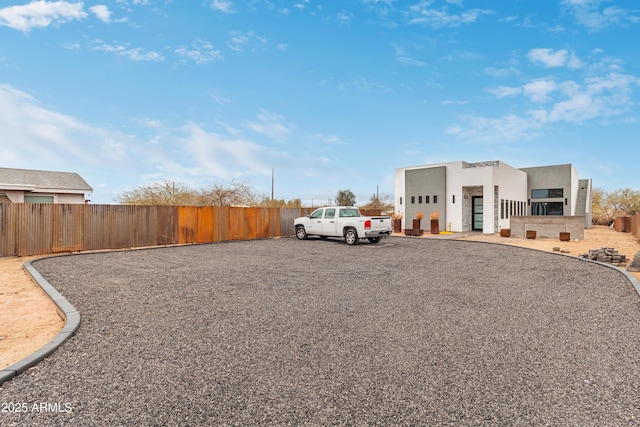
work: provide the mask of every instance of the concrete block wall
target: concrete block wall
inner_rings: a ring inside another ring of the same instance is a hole
[[[536,237],[544,238],[559,239],[559,232],[569,232],[572,240],[578,239],[583,241],[584,237],[584,217],[580,216],[512,216],[510,220],[511,236],[522,238],[526,237],[526,231],[531,230],[536,230]]]

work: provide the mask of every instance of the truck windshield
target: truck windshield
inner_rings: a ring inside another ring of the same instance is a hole
[[[355,208],[351,208],[347,209],[342,209],[341,208],[339,217],[357,217],[361,216],[359,210]]]

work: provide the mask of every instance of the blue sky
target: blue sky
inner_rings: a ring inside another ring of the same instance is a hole
[[[117,194],[154,181],[173,180],[198,188],[232,180],[247,181],[258,193],[271,195],[271,171],[275,169],[275,198],[300,198],[307,204],[333,198],[338,190],[351,188],[361,205],[377,190],[392,195],[394,168],[442,162],[500,160],[517,167],[573,163],[582,178],[592,178],[594,186],[610,190],[625,187],[639,188],[640,92],[640,4],[635,0],[292,0],[236,0],[7,1],[0,1],[0,166],[79,172],[94,189],[91,203],[113,203]]]

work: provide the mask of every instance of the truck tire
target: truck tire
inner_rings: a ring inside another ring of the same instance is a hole
[[[308,236],[304,227],[305,226],[299,225],[301,226],[297,226],[295,230],[296,237],[300,240],[306,240]]]
[[[374,244],[378,243],[381,239],[380,237],[372,237],[367,239],[371,242],[370,243]]]
[[[345,230],[344,234],[345,240],[348,245],[354,245],[358,244],[359,240],[357,232],[354,228],[349,228]]]

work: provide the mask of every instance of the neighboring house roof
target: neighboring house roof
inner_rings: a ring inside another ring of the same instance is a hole
[[[81,177],[77,173],[33,170],[6,168],[0,168],[0,190],[14,190],[34,192],[65,193],[87,193],[93,191],[92,187]]]

